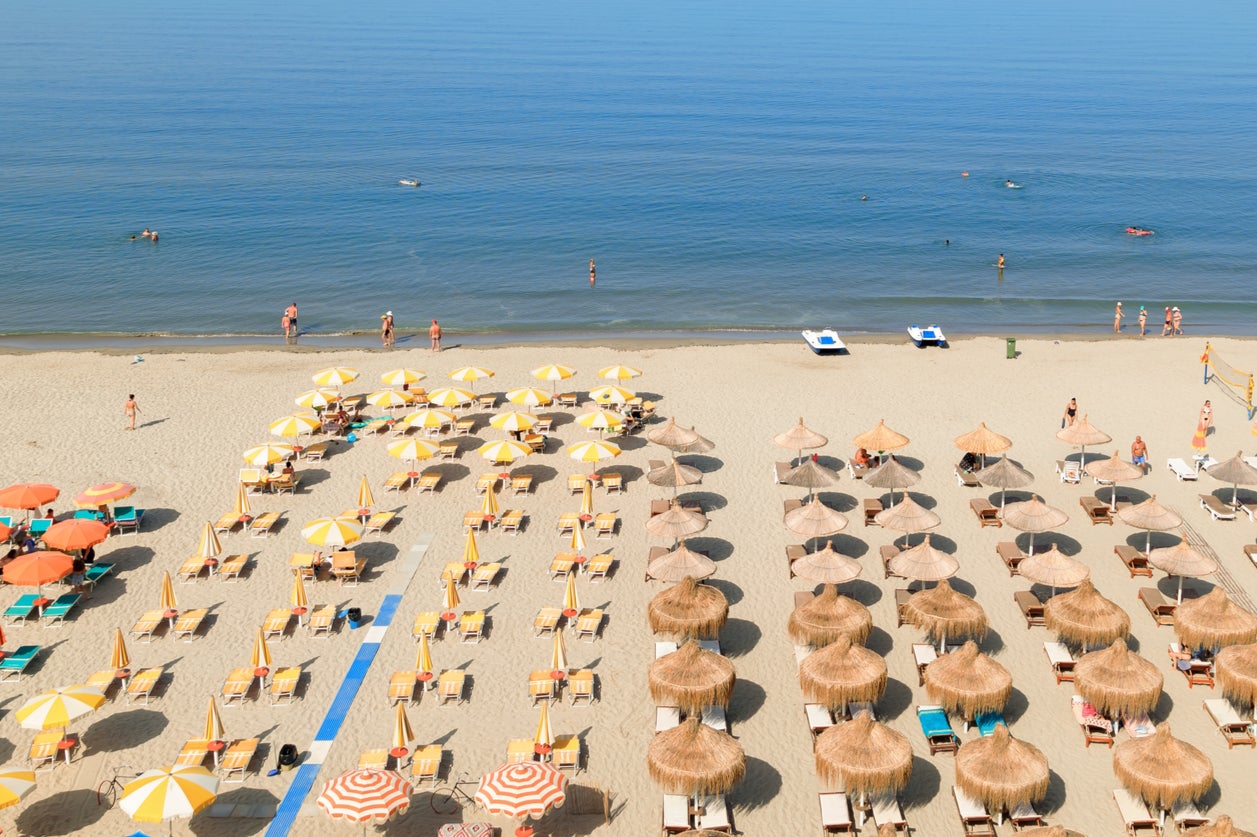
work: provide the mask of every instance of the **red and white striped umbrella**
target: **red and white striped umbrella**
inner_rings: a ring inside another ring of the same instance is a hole
[[[542,762],[521,762],[501,766],[485,774],[481,779],[474,800],[490,813],[516,818],[529,817],[536,818],[541,816],[552,807],[561,806],[564,802],[567,777],[550,764]]]
[[[326,782],[317,799],[317,805],[333,819],[342,819],[355,823],[371,823],[382,824],[408,808],[410,804],[410,787],[407,781],[396,772],[372,769],[354,769]]]

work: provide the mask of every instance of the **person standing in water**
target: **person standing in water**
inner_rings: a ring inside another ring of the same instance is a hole
[[[298,307],[294,300],[284,311],[289,323],[286,335],[289,339],[294,339],[299,335],[298,322]]]
[[[1114,333],[1120,333],[1124,316],[1122,309],[1122,304],[1119,300],[1116,304],[1115,310],[1114,327],[1113,326]]]
[[[996,266],[1001,272],[1005,267],[1005,257],[1003,253],[999,253]]]
[[[391,347],[394,343],[394,322],[391,310],[384,315],[381,315],[381,329],[382,347],[387,348]]]
[[[1164,322],[1162,336],[1166,336],[1171,333],[1172,325],[1172,315],[1170,307],[1166,305],[1164,313]]]
[[[596,272],[595,261],[592,257],[589,262],[589,282],[591,287],[595,287],[596,277]]]
[[[1148,315],[1145,306],[1140,306],[1138,317],[1141,338],[1146,335],[1146,327]]]
[[[430,345],[430,351],[434,353],[440,352],[441,348],[440,344],[442,335],[442,330],[436,319],[433,319],[429,329]]]

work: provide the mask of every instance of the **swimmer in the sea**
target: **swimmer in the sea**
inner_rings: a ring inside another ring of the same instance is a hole
[[[867,194],[862,194],[860,200],[862,201],[866,201],[869,199],[868,198]]]
[[[1002,253],[998,255],[997,264],[997,268],[1002,271],[1005,266],[1005,257]]]
[[[1016,184],[1011,180],[1006,180],[1005,186],[1008,188],[1017,188],[1017,184]]]
[[[596,273],[595,260],[591,257],[589,264],[589,278],[590,286],[594,287],[596,280]]]

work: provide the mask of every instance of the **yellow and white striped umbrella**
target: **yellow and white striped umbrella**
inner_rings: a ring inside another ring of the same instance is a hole
[[[98,687],[83,685],[75,685],[47,691],[29,700],[17,710],[16,717],[22,728],[44,730],[65,728],[75,719],[96,710],[105,702],[105,696]]]
[[[497,517],[499,513],[499,504],[496,491],[494,485],[490,485],[485,491],[484,500],[482,504],[482,511],[483,515]]]
[[[468,404],[475,400],[475,394],[471,391],[455,387],[444,387],[433,390],[428,397],[428,403],[443,407],[453,407]]]
[[[608,430],[618,430],[624,425],[624,418],[619,414],[608,410],[598,409],[576,417],[576,422],[587,429]]]
[[[130,658],[125,643],[123,634],[119,628],[116,627],[110,663],[110,667],[116,670],[128,668],[130,664]]]
[[[300,393],[294,400],[297,406],[309,409],[324,409],[331,403],[339,400],[340,394],[337,390],[321,388]]]
[[[302,414],[295,414],[275,420],[269,426],[270,432],[275,435],[286,438],[294,438],[301,435],[313,433],[321,428],[321,423],[319,419],[313,416]]]
[[[0,809],[6,808],[16,804],[32,791],[36,785],[34,772],[26,770],[7,770],[0,773]]]
[[[549,364],[532,370],[530,374],[535,378],[552,382],[552,388],[557,386],[557,382],[571,378],[576,374],[576,370],[567,366],[559,364]]]
[[[490,419],[490,423],[494,428],[510,432],[517,432],[529,430],[536,425],[538,419],[529,413],[514,411],[508,411],[494,415]]]
[[[205,559],[217,557],[223,551],[212,524],[207,521],[204,526],[198,542],[198,547],[195,556]]]
[[[420,641],[416,661],[416,672],[433,672],[433,666],[431,657],[429,635],[425,632],[420,635]]]
[[[396,705],[396,714],[392,740],[393,749],[406,748],[409,743],[414,740],[414,733],[405,712],[405,701],[399,701]]]
[[[615,385],[608,385],[592,389],[589,394],[592,401],[599,404],[625,404],[637,397],[635,392]]]
[[[302,535],[308,542],[317,546],[333,547],[344,546],[360,539],[363,531],[363,526],[354,519],[348,518],[323,518],[308,523],[301,531]]]
[[[575,572],[569,572],[567,578],[565,592],[563,600],[563,609],[566,611],[579,611],[580,607],[578,595],[577,593]]]
[[[365,399],[368,404],[386,409],[394,409],[408,405],[414,402],[414,396],[408,392],[390,389],[381,389],[368,394]]]
[[[424,429],[436,429],[455,422],[457,418],[455,414],[446,410],[424,408],[408,414],[401,419],[400,424],[409,427],[414,427]]]
[[[399,368],[385,372],[381,376],[381,382],[389,386],[401,386],[414,383],[427,377],[425,371],[403,368]]]
[[[568,663],[563,632],[556,630],[553,634],[552,655],[550,663],[550,667],[552,671],[565,671],[568,667]]]
[[[169,767],[146,771],[136,779],[124,785],[119,801],[120,807],[135,821],[156,823],[175,818],[188,818],[210,806],[217,799],[218,779],[204,767],[175,765]]]
[[[307,594],[305,589],[302,573],[294,573],[294,584],[290,599],[291,603],[294,608],[308,608],[309,604]]]
[[[597,374],[601,378],[621,381],[630,379],[642,375],[642,370],[631,367],[619,365],[614,365],[599,370]]]
[[[292,445],[267,443],[247,449],[243,455],[243,459],[246,464],[255,467],[264,467],[287,459],[295,453]]]
[[[502,464],[510,463],[531,453],[531,448],[524,444],[510,440],[483,443],[477,450],[482,457],[495,463]]]
[[[444,610],[447,612],[454,612],[461,602],[454,585],[454,580],[452,576],[447,576],[444,597]]]
[[[439,450],[439,444],[423,439],[403,439],[388,444],[387,451],[391,456],[408,461],[414,461],[428,459],[436,455]]]
[[[527,407],[546,406],[553,401],[551,394],[541,389],[530,387],[512,389],[505,394],[508,401],[512,403]]]
[[[255,668],[264,667],[268,667],[272,665],[272,658],[263,629],[259,626],[252,650],[250,660],[250,665]]]
[[[376,504],[368,482],[367,478],[364,474],[361,478],[357,494],[357,501],[360,509],[370,508]]]
[[[566,450],[573,459],[586,462],[595,462],[615,457],[621,454],[621,448],[612,442],[600,441],[585,441],[568,446]]]
[[[474,529],[468,528],[462,560],[464,564],[471,563],[479,563],[480,559]]]
[[[473,383],[478,380],[493,377],[496,372],[485,368],[471,366],[467,366],[453,371],[447,375],[452,380],[464,383]]]
[[[177,610],[178,606],[171,578],[168,571],[163,571],[163,577],[161,585],[161,590],[159,598],[159,605],[164,611]]]
[[[586,478],[582,490],[582,497],[580,511],[581,515],[593,515],[593,501],[592,482]]]
[[[247,515],[251,511],[247,497],[248,495],[245,483],[239,482],[237,484],[235,503],[233,505],[233,513],[239,516]]]
[[[215,699],[212,695],[209,699],[209,701],[204,732],[204,738],[209,741],[220,741],[225,739],[225,730],[217,706]]]
[[[554,737],[551,730],[548,707],[550,701],[542,701],[540,712],[539,723],[534,742],[538,745],[543,745],[547,747],[552,747],[554,742]]]
[[[586,542],[582,527],[580,525],[573,527],[572,534],[570,541],[570,547],[574,552],[583,553],[586,548]]]
[[[312,377],[313,382],[320,387],[338,387],[353,381],[359,376],[359,372],[354,368],[346,367],[332,367],[318,371]]]

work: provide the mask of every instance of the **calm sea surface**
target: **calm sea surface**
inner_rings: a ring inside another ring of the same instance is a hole
[[[1118,298],[1132,319],[1140,306],[1181,305],[1190,330],[1257,334],[1257,10],[1249,3],[1119,3],[731,2],[547,3],[131,3],[13,0],[0,32],[0,332],[274,334],[284,306],[297,300],[303,329],[328,333],[374,329],[388,308],[404,330],[438,317],[449,330],[519,333],[650,332],[831,326],[854,333],[935,321],[950,331],[1106,329]],[[159,243],[129,240],[146,226],[159,230]],[[1131,223],[1157,231],[1145,239],[1123,234]],[[597,258],[597,288],[588,287],[589,258]],[[1009,262],[1001,281],[993,264],[1001,252]]]

